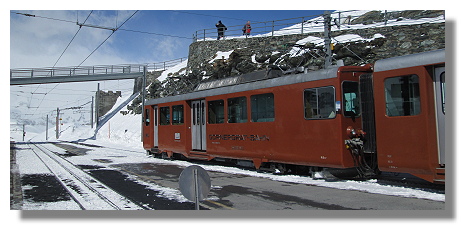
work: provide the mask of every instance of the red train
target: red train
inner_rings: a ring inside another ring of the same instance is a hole
[[[202,83],[191,93],[146,101],[143,122],[143,146],[151,154],[164,154],[167,158],[182,156],[190,159],[223,160],[252,164],[257,169],[266,167],[280,171],[299,169],[319,170],[324,169],[355,169],[361,177],[380,172],[391,172],[408,173],[434,183],[445,183],[445,49],[434,51],[380,60],[373,64],[362,66],[344,66],[271,78],[264,71]]]

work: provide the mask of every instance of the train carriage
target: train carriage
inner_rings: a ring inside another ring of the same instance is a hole
[[[144,148],[154,154],[163,154],[168,157],[183,156],[187,158],[209,160],[227,159],[242,162],[251,162],[255,168],[266,167],[283,171],[292,166],[344,169],[355,169],[412,173],[427,180],[443,180],[444,168],[444,115],[437,114],[440,110],[444,111],[445,78],[436,78],[433,71],[444,71],[444,50],[430,53],[379,61],[375,65],[334,67],[322,70],[269,78],[264,71],[202,83],[192,93],[150,100],[145,103],[143,130]]]
[[[374,64],[373,87],[375,107],[375,119],[376,129],[365,130],[365,132],[376,132],[376,150],[379,170],[390,172],[407,172],[432,182],[445,182],[445,50],[428,52],[378,61]]]

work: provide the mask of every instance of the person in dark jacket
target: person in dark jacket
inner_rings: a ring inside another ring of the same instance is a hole
[[[224,37],[224,33],[226,29],[227,30],[226,26],[219,20],[217,24],[215,25],[217,28],[218,35],[217,40],[218,40],[223,37]]]

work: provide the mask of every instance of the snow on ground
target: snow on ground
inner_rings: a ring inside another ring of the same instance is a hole
[[[216,60],[221,59],[228,59],[230,55],[234,50],[231,50],[227,52],[218,51],[216,54],[216,57],[209,61],[208,63],[212,63]]]
[[[184,74],[186,70],[182,71],[182,69],[184,69],[187,67],[188,59],[187,59],[182,62],[162,72],[162,73],[157,79],[162,82],[163,81],[167,78],[170,73],[175,74],[173,73],[177,73]]]
[[[96,165],[110,169],[114,169],[111,165],[117,164],[134,163],[177,164],[183,168],[195,164],[190,162],[180,161],[168,161],[149,157],[143,148],[140,138],[141,129],[140,125],[141,119],[140,115],[124,115],[118,113],[110,120],[109,124],[105,124],[98,132],[95,140],[87,139],[84,143],[104,146],[107,148],[95,148],[84,156],[74,157],[67,158],[76,164],[85,165]],[[233,167],[218,166],[212,165],[200,165],[208,171],[225,172],[225,173],[246,175],[278,181],[311,185],[349,190],[355,190],[373,193],[406,197],[411,197],[420,198],[438,201],[445,201],[445,195],[442,194],[395,186],[379,185],[375,180],[363,181],[346,181],[330,182],[323,179],[314,179],[305,176],[285,175],[275,175],[268,173],[260,173],[253,171],[248,171]],[[49,172],[31,156],[22,156],[19,150],[18,161],[21,174],[45,173]],[[187,201],[177,189],[167,188],[150,184],[131,176],[128,176],[133,180],[153,190],[159,192],[158,196],[172,199],[183,202]],[[71,141],[91,137],[94,133],[89,126],[78,126],[76,127],[66,128],[59,139]],[[53,209],[58,207],[67,208],[64,204],[52,204],[48,206],[33,204],[26,208],[33,209]],[[30,139],[34,141],[44,141],[44,132],[38,133]],[[51,150],[64,153],[64,150],[56,146],[50,145]],[[112,164],[105,161],[98,162],[93,159],[105,159],[107,158],[112,159]],[[52,136],[49,140],[56,140]],[[122,97],[121,102],[127,98]],[[31,132],[28,137],[34,135]],[[73,126],[71,123],[66,125]]]

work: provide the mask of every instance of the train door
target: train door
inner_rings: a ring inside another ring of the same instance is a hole
[[[407,68],[375,72],[374,77],[374,93],[377,157],[380,171],[397,172],[404,172],[432,177],[435,166],[430,166],[429,162],[437,162],[437,159],[431,161],[431,158],[437,158],[437,147],[435,144],[437,135],[429,128],[436,125],[436,120],[430,115],[435,115],[434,107],[430,107],[428,104],[433,102],[434,96],[432,76],[428,72],[424,66]]]
[[[194,150],[205,151],[206,149],[206,122],[205,117],[206,109],[205,100],[198,100],[196,101],[192,101],[191,104],[191,113],[192,121],[191,125],[192,141],[192,149]]]
[[[437,124],[438,136],[439,158],[439,164],[444,165],[445,163],[445,67],[437,67],[434,71],[434,84],[436,104],[436,114]]]
[[[159,115],[158,114],[158,107],[156,106],[154,106],[154,145],[157,146],[158,146],[158,122],[159,124],[158,119]]]

